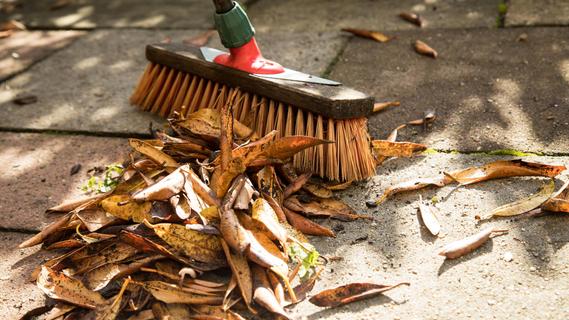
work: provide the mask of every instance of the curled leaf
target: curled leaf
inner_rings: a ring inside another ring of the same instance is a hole
[[[288,136],[280,138],[269,144],[265,151],[265,156],[268,158],[273,158],[278,159],[285,160],[293,156],[297,153],[305,149],[319,145],[333,143],[333,141],[324,140],[312,137],[306,136]]]
[[[256,265],[253,265],[252,268],[254,283],[254,291],[253,298],[256,303],[262,306],[269,311],[278,315],[286,319],[290,319],[290,318],[277,299],[271,287],[265,271],[260,267]]]
[[[432,235],[436,236],[439,234],[441,226],[436,217],[430,208],[430,207],[424,204],[421,196],[420,195],[419,206],[419,210],[421,218],[422,221]]]
[[[504,233],[508,231],[506,230],[497,229],[493,227],[490,227],[483,230],[478,233],[463,239],[450,243],[443,247],[439,253],[439,255],[444,256],[448,259],[454,259],[460,257],[469,253],[473,251],[482,245],[489,240],[492,233]]]
[[[129,139],[129,145],[134,149],[142,154],[143,154],[156,163],[165,167],[169,170],[173,170],[179,166],[177,162],[171,157],[155,147],[151,144],[145,141],[137,139]]]
[[[569,182],[566,182],[559,191],[552,195],[551,198],[541,205],[541,209],[553,212],[560,212],[569,213]]]
[[[375,201],[375,204],[380,204],[388,198],[393,195],[398,193],[403,192],[414,190],[418,190],[430,186],[434,186],[441,187],[445,185],[443,178],[420,178],[416,179],[407,181],[397,184],[386,189],[380,198]]]
[[[455,181],[462,185],[466,185],[483,181],[500,178],[519,176],[541,176],[553,178],[566,169],[566,166],[558,166],[529,162],[521,160],[500,160],[478,167],[472,167],[462,170],[447,173],[445,179],[445,184]]]
[[[409,285],[409,282],[403,282],[393,285],[387,285],[368,283],[352,283],[332,289],[325,290],[308,299],[311,303],[321,307],[335,307],[370,298],[381,294],[396,287],[403,285]]]
[[[420,15],[414,13],[408,12],[403,12],[399,14],[399,17],[420,27],[424,26],[423,25],[423,21]]]
[[[409,142],[394,142],[386,140],[373,140],[372,145],[374,153],[377,157],[410,157],[414,155],[427,149],[426,145]]]
[[[348,32],[353,34],[359,37],[370,39],[378,42],[383,43],[387,42],[393,38],[378,31],[367,30],[365,29],[343,28],[342,31]]]
[[[390,101],[386,102],[378,102],[374,103],[373,109],[373,113],[379,112],[382,111],[387,108],[393,106],[400,106],[400,102],[398,101]]]
[[[166,200],[182,191],[186,179],[183,171],[189,171],[189,165],[183,165],[175,170],[159,181],[133,194],[131,199],[138,201]]]
[[[252,218],[262,223],[271,234],[282,243],[285,243],[287,239],[287,231],[280,225],[279,220],[275,212],[267,201],[262,198],[258,198],[253,204],[252,213]]]
[[[437,51],[436,51],[424,42],[419,40],[415,40],[417,41],[414,44],[414,48],[417,53],[434,58],[437,58],[438,55]]]
[[[335,237],[335,235],[333,231],[310,220],[286,208],[283,209],[288,221],[293,227],[297,229],[304,234],[309,235]]]
[[[491,212],[479,218],[483,220],[491,218],[497,216],[512,216],[521,214],[529,211],[538,207],[550,198],[554,191],[555,184],[553,178],[550,181],[542,186],[538,192],[526,198],[515,201],[499,207],[495,209]]]

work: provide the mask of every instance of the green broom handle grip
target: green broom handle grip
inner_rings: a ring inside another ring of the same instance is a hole
[[[216,10],[214,17],[215,26],[219,34],[222,44],[227,48],[237,48],[246,44],[251,40],[255,33],[255,31],[245,12],[237,2],[230,0],[213,0]]]

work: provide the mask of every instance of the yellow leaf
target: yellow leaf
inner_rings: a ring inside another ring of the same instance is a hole
[[[43,266],[38,277],[37,284],[42,291],[51,298],[61,300],[90,309],[94,309],[106,305],[106,301],[99,293],[90,290],[85,287],[81,281],[67,276],[63,273],[59,273],[47,267]]]
[[[223,259],[223,253],[219,237],[215,235],[207,234],[192,230],[186,229],[186,227],[182,225],[166,223],[152,225],[146,224],[153,229],[156,234],[172,247],[187,256],[203,262],[217,262]]]
[[[552,178],[548,183],[542,186],[538,192],[526,198],[518,200],[514,202],[498,207],[488,214],[480,218],[483,219],[488,219],[495,216],[512,216],[521,214],[529,211],[538,207],[550,198],[550,197],[554,191],[555,184]]]
[[[135,202],[127,195],[113,195],[101,201],[101,207],[107,212],[118,218],[128,221],[129,220],[139,223],[145,220],[152,220],[150,213],[152,206],[152,202],[147,202],[139,203]]]
[[[139,152],[143,154],[155,162],[169,169],[173,170],[180,165],[171,157],[155,147],[149,143],[145,141],[137,139],[129,139],[129,143],[132,148]]]
[[[373,149],[376,157],[410,157],[419,152],[423,151],[427,149],[426,145],[409,142],[394,142],[386,140],[373,140],[372,143]]]

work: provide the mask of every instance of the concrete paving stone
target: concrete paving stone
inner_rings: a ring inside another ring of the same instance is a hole
[[[358,38],[352,39],[331,74],[331,78],[375,96],[377,100],[400,100],[402,105],[372,116],[369,123],[370,132],[374,138],[385,138],[390,131],[402,123],[422,117],[425,111],[431,109],[436,110],[437,117],[431,129],[424,132],[422,126],[400,130],[400,139],[427,143],[430,147],[450,150],[455,149],[467,151],[505,149],[513,149],[538,152],[567,153],[569,142],[569,69],[567,28],[517,28],[512,29],[499,29],[402,31],[394,34],[398,39],[382,44]],[[438,51],[439,57],[435,59],[417,54],[411,46],[416,39],[422,40]],[[527,42],[516,41],[521,34],[527,34]]]
[[[405,21],[397,16],[402,12],[414,12],[422,16],[425,23],[424,29],[439,28],[465,28],[484,27],[491,28],[496,26],[496,19],[498,15],[498,0],[489,0],[477,1],[475,6],[470,1],[458,0],[431,0],[371,1],[367,0],[345,1],[340,0],[322,1],[287,0],[282,1],[260,0],[250,5],[248,12],[257,30],[262,31],[268,31],[279,30],[291,32],[302,32],[308,30],[313,32],[336,31],[342,28],[362,28],[383,31],[418,29],[415,25]]]
[[[505,20],[506,27],[515,26],[565,26],[569,25],[569,2],[565,0],[509,0],[508,9]]]
[[[9,38],[0,39],[0,81],[5,79],[14,74],[24,70],[34,63],[45,58],[57,50],[66,46],[84,33],[79,31],[20,31],[13,33]]]
[[[44,295],[30,279],[30,275],[38,265],[54,255],[44,251],[38,251],[38,248],[17,249],[17,245],[32,236],[30,234],[7,232],[0,232],[0,313],[3,319],[18,319],[31,309],[44,305],[45,299]]]
[[[376,208],[366,208],[365,199],[375,199],[387,188],[397,183],[423,177],[441,176],[443,171],[457,170],[498,160],[511,158],[453,154],[436,154],[412,159],[394,159],[379,168],[377,175],[338,194],[359,213],[374,216],[374,223],[366,220],[344,223],[332,220],[319,220],[322,224],[332,228],[341,224],[336,238],[312,238],[311,241],[322,255],[344,257],[341,261],[329,262],[311,294],[352,282],[370,282],[388,284],[409,280],[411,286],[398,288],[378,297],[337,308],[325,309],[313,305],[306,300],[293,308],[293,318],[304,319],[566,319],[569,312],[569,284],[566,280],[569,272],[569,215],[552,215],[535,218],[498,218],[482,224],[476,224],[475,216],[487,213],[498,206],[526,197],[538,190],[548,179],[523,177],[493,180],[461,188],[451,193],[455,186],[451,185],[443,188],[430,188],[396,195]],[[446,261],[437,253],[444,245],[472,234],[491,226],[508,229],[508,235],[496,237],[474,252],[459,259]],[[441,225],[441,232],[438,238],[430,235],[418,219],[417,211],[419,195],[431,206]],[[569,157],[524,157],[523,160],[569,166]],[[557,189],[569,178],[565,171],[556,182]],[[508,263],[503,257],[509,251],[514,259]],[[436,198],[438,202],[434,206],[431,200]]]
[[[193,37],[203,31],[197,30],[186,31],[172,30],[151,31],[139,30],[105,30],[95,31],[84,37],[65,50],[58,52],[47,60],[37,64],[28,71],[6,82],[0,90],[0,127],[88,131],[122,133],[147,133],[150,121],[161,125],[164,121],[148,113],[142,112],[129,104],[128,99],[147,63],[144,54],[145,44],[158,42],[168,38],[176,42]],[[347,37],[334,33],[315,34],[311,33],[294,34],[288,33],[259,33],[258,39],[261,47],[266,48],[265,55],[293,68],[316,74],[322,73],[333,59]],[[13,98],[22,93],[35,94],[38,98],[38,103],[21,106],[12,103]],[[213,46],[220,46],[218,40],[211,40]],[[318,45],[319,50],[310,50]]]
[[[0,172],[0,228],[23,230],[39,230],[55,219],[58,215],[44,213],[46,209],[62,202],[82,196],[81,188],[91,176],[86,172],[93,168],[107,165],[125,160],[130,149],[126,139],[79,136],[70,136],[46,134],[12,133],[4,133],[0,135],[0,145],[2,149],[0,160],[4,168]],[[81,165],[80,171],[74,175],[70,175],[71,168],[77,164]]]
[[[35,28],[149,28],[187,28],[208,28],[213,26],[212,15],[214,11],[214,7],[211,1],[193,0],[170,0],[166,1],[156,0],[137,1],[133,0],[70,0],[68,5],[58,9],[51,9],[53,1],[38,1],[28,0],[22,1],[15,11],[8,16],[9,19],[17,19],[24,22],[27,26]]]

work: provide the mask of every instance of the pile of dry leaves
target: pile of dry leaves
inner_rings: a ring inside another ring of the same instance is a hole
[[[284,308],[303,299],[313,286],[325,261],[308,241],[305,235],[334,236],[334,232],[306,217],[323,217],[349,221],[367,217],[356,214],[350,207],[333,197],[332,190],[343,185],[328,186],[310,181],[310,173],[297,174],[289,164],[291,156],[304,149],[328,142],[310,137],[298,136],[276,138],[276,131],[258,139],[245,125],[232,120],[230,103],[219,112],[211,109],[203,109],[184,119],[179,118],[170,120],[171,135],[157,130],[154,140],[130,139],[133,152],[112,190],[60,205],[48,211],[64,213],[59,219],[19,246],[28,247],[42,243],[47,250],[65,250],[64,254],[44,263],[33,275],[40,289],[57,302],[31,312],[47,312],[46,319],[113,319],[117,317],[135,319],[235,319],[257,315],[262,318],[270,316],[289,318]],[[349,285],[326,291],[312,297],[310,301],[320,306],[336,306],[378,294],[394,287],[365,283]]]

